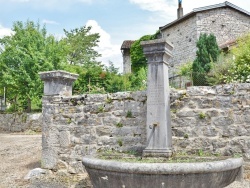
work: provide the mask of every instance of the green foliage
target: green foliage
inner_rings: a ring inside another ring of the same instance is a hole
[[[193,77],[193,84],[196,85],[207,85],[206,74],[207,73],[210,71],[211,67],[211,61],[216,62],[219,54],[219,48],[216,41],[216,37],[212,34],[207,35],[206,33],[200,35],[199,39],[196,44],[197,48],[196,54],[196,58],[193,63],[192,67],[193,71],[192,75]]]
[[[204,156],[204,151],[201,149],[199,149],[198,152],[198,156]]]
[[[247,34],[246,36],[239,38],[238,42],[237,40],[237,45],[232,51],[233,54],[235,59],[234,62],[233,66],[231,67],[229,71],[232,76],[228,79],[228,82],[242,82],[240,83],[248,82],[249,84],[250,80],[250,34]]]
[[[54,36],[48,35],[45,26],[41,27],[39,23],[36,24],[31,21],[24,22],[15,22],[13,25],[13,35],[0,39],[1,48],[0,51],[0,88],[6,87],[7,91],[7,98],[10,105],[9,112],[26,111],[37,110],[41,110],[41,99],[43,92],[43,84],[38,74],[40,72],[54,70],[65,70],[70,72],[79,74],[78,78],[74,83],[73,90],[73,94],[92,93],[112,93],[122,91],[146,90],[147,71],[145,67],[136,67],[136,73],[123,75],[119,74],[117,69],[111,61],[108,67],[95,60],[99,55],[94,49],[97,45],[99,38],[99,34],[91,34],[91,27],[83,27],[68,31],[64,30],[66,38],[57,41]],[[157,35],[153,35],[148,39],[154,39]]]
[[[206,114],[205,114],[202,112],[199,113],[199,118],[201,119],[205,119],[206,118]]]
[[[72,122],[71,118],[67,118],[67,124],[73,123]]]
[[[129,111],[131,110],[127,111],[126,117],[128,118],[132,118],[133,116],[131,111]]]
[[[96,61],[96,57],[98,57],[101,55],[93,48],[99,45],[98,44],[100,36],[98,33],[91,33],[91,27],[82,26],[84,27],[77,28],[70,31],[68,31],[64,30],[66,37],[64,40],[67,45],[68,54],[67,58],[69,63],[75,65],[80,65],[88,63],[95,62]]]
[[[143,36],[139,39],[134,42],[131,46],[130,50],[131,58],[131,66],[132,70],[135,74],[137,72],[142,68],[146,68],[147,66],[147,60],[143,53],[143,51],[142,47],[140,43],[143,41],[153,40],[156,39],[159,32],[158,30],[154,35],[147,35]]]
[[[182,76],[185,76],[190,77],[191,73],[192,75],[192,70],[193,62],[188,62],[184,64],[183,64],[179,67],[178,74]]]
[[[104,87],[105,73],[103,69],[103,66],[100,65],[100,63],[94,62],[90,63],[88,63],[80,66],[78,65],[73,65],[66,67],[66,70],[73,73],[79,74],[79,75],[78,79],[74,82],[73,91],[74,94],[91,93],[105,93]]]
[[[185,140],[186,139],[190,138],[189,137],[189,136],[186,132],[184,135]]]
[[[46,29],[45,27],[41,27],[39,23],[36,24],[30,20],[24,23],[19,21],[14,23],[12,29],[15,34],[0,39],[0,43],[3,47],[0,56],[0,74],[1,78],[0,83],[0,88],[7,87],[7,97],[13,108],[16,111],[20,109],[24,109],[29,112],[31,109],[31,104],[37,102],[37,99],[41,99],[43,85],[41,80],[39,77],[38,72],[60,69],[64,68],[62,64],[66,62],[64,45],[60,41],[56,41],[53,36],[47,36]],[[35,106],[39,106],[39,103]]]
[[[118,139],[117,142],[120,147],[124,145],[123,144],[122,139]]]
[[[119,122],[119,123],[116,124],[116,126],[120,128],[123,127],[123,124]]]
[[[98,106],[98,113],[100,113],[104,112],[105,109],[103,105],[99,105],[101,106]]]
[[[108,97],[106,100],[106,103],[110,104],[111,103],[114,101],[112,99]]]
[[[230,82],[230,81],[233,76],[231,69],[232,70],[234,66],[233,59],[233,55],[231,54],[220,54],[217,60],[217,62],[211,62],[211,67],[210,71],[207,75],[206,79],[208,84],[210,85],[214,85],[223,84]]]

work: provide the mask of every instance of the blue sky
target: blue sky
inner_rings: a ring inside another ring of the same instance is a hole
[[[69,30],[86,25],[91,25],[93,29],[91,31],[100,33],[101,39],[97,51],[103,56],[99,59],[106,65],[109,60],[114,63],[116,67],[122,67],[122,56],[120,50],[120,46],[124,40],[135,40],[146,34],[153,34],[160,27],[176,19],[176,12],[178,0],[0,0],[0,36],[9,35],[14,21],[25,21],[27,20],[38,21],[42,24],[46,24],[47,32],[59,37],[63,36],[63,29]],[[225,2],[222,0],[211,0],[207,1],[203,0],[183,0],[184,14],[189,13],[192,9],[200,7]],[[230,2],[250,12],[250,1],[246,0],[230,0]]]

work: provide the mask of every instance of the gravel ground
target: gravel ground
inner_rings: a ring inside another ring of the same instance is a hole
[[[24,180],[25,175],[31,170],[35,168],[40,168],[41,148],[41,135],[31,135],[9,134],[0,134],[0,159],[1,163],[0,166],[0,188],[34,188],[38,187],[43,188],[50,188],[50,186],[46,186],[45,184],[37,186],[33,185],[30,185],[30,181]],[[234,182],[226,188],[250,188],[250,181],[244,181],[242,182]]]
[[[25,188],[29,186],[29,182],[24,179],[25,175],[31,170],[35,168],[40,168],[41,148],[41,135],[28,135],[6,134],[0,134],[0,162],[1,160],[0,169],[0,188]]]

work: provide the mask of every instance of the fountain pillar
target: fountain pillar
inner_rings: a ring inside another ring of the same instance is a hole
[[[170,157],[172,154],[172,137],[170,115],[170,98],[168,69],[169,63],[168,65],[167,61],[172,55],[173,46],[164,39],[155,39],[157,40],[145,41],[141,42],[143,50],[148,62],[147,95],[147,146],[143,152],[143,156],[147,157],[151,156],[164,157]]]

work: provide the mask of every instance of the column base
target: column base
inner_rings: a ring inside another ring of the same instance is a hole
[[[172,156],[172,150],[170,149],[146,149],[144,150],[143,151],[143,152],[142,156],[145,157],[164,157],[168,158]]]

